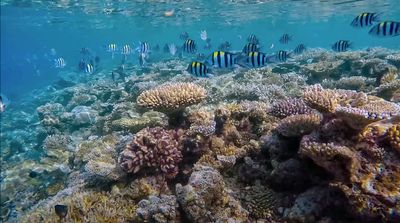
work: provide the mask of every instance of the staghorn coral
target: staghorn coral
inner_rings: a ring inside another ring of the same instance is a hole
[[[321,115],[317,114],[302,114],[298,115],[295,115],[287,117],[281,120],[277,127],[277,131],[284,136],[289,137],[296,137],[308,134],[310,133],[317,128],[320,124],[322,119]]]
[[[175,196],[171,195],[162,195],[159,197],[150,195],[147,199],[142,200],[138,203],[138,207],[136,211],[136,215],[140,221],[138,222],[160,223],[179,222],[179,213],[177,209],[178,205]]]
[[[227,193],[223,179],[219,172],[211,167],[198,165],[194,169],[186,186],[179,184],[176,185],[176,194],[178,202],[182,208],[186,216],[190,221],[197,222],[246,222],[248,215],[247,211],[240,206],[239,202],[229,195]]]
[[[173,84],[168,84],[157,87],[153,89],[142,92],[138,97],[137,100],[138,105],[144,107],[160,111],[174,111],[200,102],[205,99],[206,95],[206,91],[203,87],[190,83],[175,83]]]
[[[387,130],[387,138],[393,148],[397,150],[400,154],[400,124],[395,124]]]
[[[170,130],[166,130],[160,127],[153,128],[147,128],[140,131],[136,134],[132,142],[126,146],[126,147],[119,156],[118,161],[123,170],[130,173],[137,173],[142,169],[147,167],[150,168],[154,168],[156,171],[164,173],[169,178],[175,177],[178,172],[178,163],[182,160],[181,147],[182,147],[179,142],[179,137],[182,133],[180,131]]]
[[[308,107],[302,99],[289,99],[285,100],[282,100],[275,103],[272,106],[268,111],[268,113],[272,115],[280,118],[284,118],[292,115],[303,114],[308,114],[312,113],[312,109]]]
[[[337,93],[333,90],[326,89],[323,89],[321,85],[312,85],[314,86],[307,87],[303,93],[303,98],[307,105],[308,105],[312,108],[316,109],[321,112],[333,112],[339,104],[339,97]]]
[[[60,222],[60,217],[54,212],[54,205],[61,204],[68,206],[68,210],[67,214],[62,221],[67,222],[127,222],[133,220],[136,209],[136,205],[132,204],[132,200],[126,197],[118,195],[114,195],[110,193],[102,191],[78,191],[65,196],[57,197],[45,201],[34,207],[19,220],[19,222]]]

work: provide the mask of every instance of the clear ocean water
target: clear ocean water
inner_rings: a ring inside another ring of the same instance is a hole
[[[179,34],[186,32],[197,44],[197,52],[208,56],[221,44],[227,41],[231,43],[231,51],[241,51],[249,35],[254,34],[259,38],[262,53],[272,54],[278,50],[292,51],[299,44],[304,44],[308,49],[321,48],[332,51],[331,47],[337,40],[349,40],[352,44],[350,51],[365,50],[371,48],[380,47],[386,50],[400,50],[400,36],[381,38],[368,34],[369,28],[354,28],[350,24],[356,16],[363,12],[378,12],[381,19],[400,22],[400,0],[175,0],[140,0],[136,1],[120,0],[2,0],[0,20],[1,24],[1,72],[0,93],[9,100],[0,116],[1,134],[1,181],[2,190],[1,209],[2,221],[18,222],[19,217],[32,206],[54,194],[47,191],[45,195],[38,195],[42,188],[66,180],[67,176],[58,177],[49,174],[51,179],[43,178],[34,182],[26,174],[36,167],[34,163],[30,169],[25,166],[21,169],[29,169],[21,179],[29,179],[18,181],[18,170],[24,161],[33,160],[41,163],[45,153],[43,146],[44,139],[53,133],[39,131],[41,123],[37,116],[37,107],[58,100],[59,95],[51,93],[54,85],[66,76],[86,77],[85,81],[107,77],[104,81],[110,83],[111,71],[120,66],[124,57],[120,52],[122,46],[128,44],[134,49],[139,46],[139,42],[149,42],[151,52],[148,65],[172,59],[188,62],[195,58],[195,55],[182,58],[162,51],[166,44],[174,44],[179,47],[184,43]],[[89,75],[79,70],[79,62],[88,56],[82,54],[82,48],[90,50],[90,59],[99,58],[101,66],[101,76]],[[67,130],[60,128],[55,132],[77,138],[79,134],[85,135],[85,139],[74,139],[74,146],[87,139],[86,130],[79,129]],[[129,56],[129,63],[134,69],[140,66],[136,52]],[[280,37],[285,33],[292,36],[292,40],[286,45],[279,42]],[[205,50],[206,41],[202,40],[200,33],[205,30],[212,46]],[[113,43],[119,48],[113,57],[107,50],[108,45]],[[66,64],[61,68],[54,67],[57,58],[63,58]],[[22,189],[14,190],[10,189],[10,184],[19,184]],[[154,49],[157,44],[160,50]],[[18,197],[26,201],[17,200]]]

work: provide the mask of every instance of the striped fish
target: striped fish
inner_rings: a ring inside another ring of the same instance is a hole
[[[212,53],[211,58],[209,61],[209,64],[219,68],[230,68],[234,67],[235,63],[235,54],[230,53],[228,52],[220,51],[216,51]]]
[[[127,44],[123,46],[121,50],[121,54],[125,55],[129,55],[132,54],[132,49],[129,44]]]
[[[94,70],[94,68],[92,64],[88,63],[87,63],[85,67],[85,73],[89,74],[93,74]]]
[[[280,39],[279,42],[283,44],[288,44],[288,43],[292,38],[293,37],[288,34],[283,34]]]
[[[259,46],[256,44],[251,43],[247,43],[244,47],[242,51],[242,52],[246,54],[250,52],[259,52],[260,50]]]
[[[253,34],[251,34],[248,38],[248,40],[247,38],[248,43],[257,44],[259,44],[259,41],[257,37]]]
[[[137,49],[135,50],[141,54],[148,54],[150,51],[150,47],[148,43],[146,42],[139,42],[139,47],[135,48]]]
[[[187,70],[188,72],[196,77],[209,77],[209,72],[210,72],[206,65],[203,63],[195,61],[192,61],[188,66]]]
[[[351,26],[356,27],[368,27],[372,26],[374,22],[379,22],[379,15],[376,13],[372,13],[364,12],[355,17],[351,24]]]
[[[300,54],[304,52],[306,49],[305,45],[303,44],[299,44],[294,50],[293,52],[296,54]]]
[[[270,62],[271,57],[266,55],[266,54],[259,52],[250,52],[237,58],[237,64],[244,67],[250,67],[257,68],[265,66]]]
[[[286,62],[289,57],[290,59],[290,53],[286,51],[282,50],[281,50],[277,52],[276,52],[274,60],[278,62]]]
[[[337,52],[344,52],[348,50],[351,46],[351,43],[347,40],[340,40],[336,42],[332,45],[332,49]]]
[[[117,45],[113,43],[109,44],[107,48],[107,52],[115,53],[117,50]]]
[[[194,41],[195,40],[188,39],[184,42],[183,46],[183,50],[184,52],[192,54],[196,52],[196,45]]]
[[[370,31],[369,32],[370,35],[381,37],[390,37],[399,36],[400,34],[400,22],[388,21],[383,21],[372,27]]]
[[[58,58],[54,60],[54,64],[55,68],[63,68],[67,65],[66,64],[65,60],[61,57],[59,58]]]

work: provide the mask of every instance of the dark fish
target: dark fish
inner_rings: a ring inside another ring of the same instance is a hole
[[[183,50],[184,52],[192,54],[196,52],[196,45],[194,41],[195,40],[188,39],[184,42],[183,46]]]
[[[304,52],[306,49],[305,45],[303,44],[299,44],[294,50],[293,52],[296,54],[300,54]]]
[[[85,70],[86,64],[84,60],[82,58],[79,62],[78,67],[79,71],[84,71]]]
[[[187,71],[191,74],[197,77],[209,77],[209,73],[210,71],[204,63],[193,61],[188,66]]]
[[[336,42],[332,45],[332,49],[337,52],[344,52],[348,50],[351,46],[351,45],[350,41],[346,40],[340,40]]]
[[[65,218],[67,216],[68,212],[68,206],[66,205],[56,205],[54,206],[55,210],[55,211],[58,217],[59,216],[61,218]]]
[[[165,53],[169,53],[169,45],[166,43],[163,48],[163,52]]]
[[[180,39],[183,40],[187,40],[189,38],[189,34],[186,32],[182,32],[179,36]]]
[[[388,21],[383,21],[373,26],[369,32],[370,35],[372,35],[380,37],[390,37],[399,36],[400,34],[400,22]]]
[[[251,43],[247,43],[243,48],[242,52],[248,54],[246,53],[253,52],[259,52],[260,49],[258,45],[256,44]]]
[[[244,67],[251,67],[255,68],[262,67],[267,65],[267,63],[271,62],[271,56],[267,56],[266,54],[259,52],[250,52],[244,55],[238,57],[237,60],[237,64]]]
[[[32,171],[29,173],[29,177],[34,178],[36,178],[38,175],[38,173],[34,171]]]
[[[374,22],[379,22],[379,15],[376,13],[372,13],[364,12],[355,17],[351,24],[351,26],[356,27],[368,27],[372,26]]]
[[[290,53],[286,52],[288,51],[281,50],[277,52],[275,56],[276,59],[280,62],[286,62],[289,57],[290,59]]]
[[[247,41],[248,39],[248,43],[257,44],[259,44],[259,41],[257,37],[253,34],[252,34],[248,37]]]
[[[210,64],[213,66],[220,68],[230,68],[234,66],[235,65],[235,61],[236,55],[228,52],[220,51],[216,51],[212,53],[211,57],[208,62]]]
[[[283,34],[280,39],[279,42],[283,44],[287,44],[292,38],[293,37],[288,34]]]
[[[218,46],[218,50],[223,51],[229,51],[229,50],[231,46],[230,42],[226,41],[222,43],[221,43],[219,47]]]

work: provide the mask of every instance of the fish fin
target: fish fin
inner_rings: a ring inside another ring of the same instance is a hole
[[[241,67],[249,68],[250,66],[247,62],[246,60],[248,56],[243,53],[240,53],[234,60],[234,64],[235,64]]]

